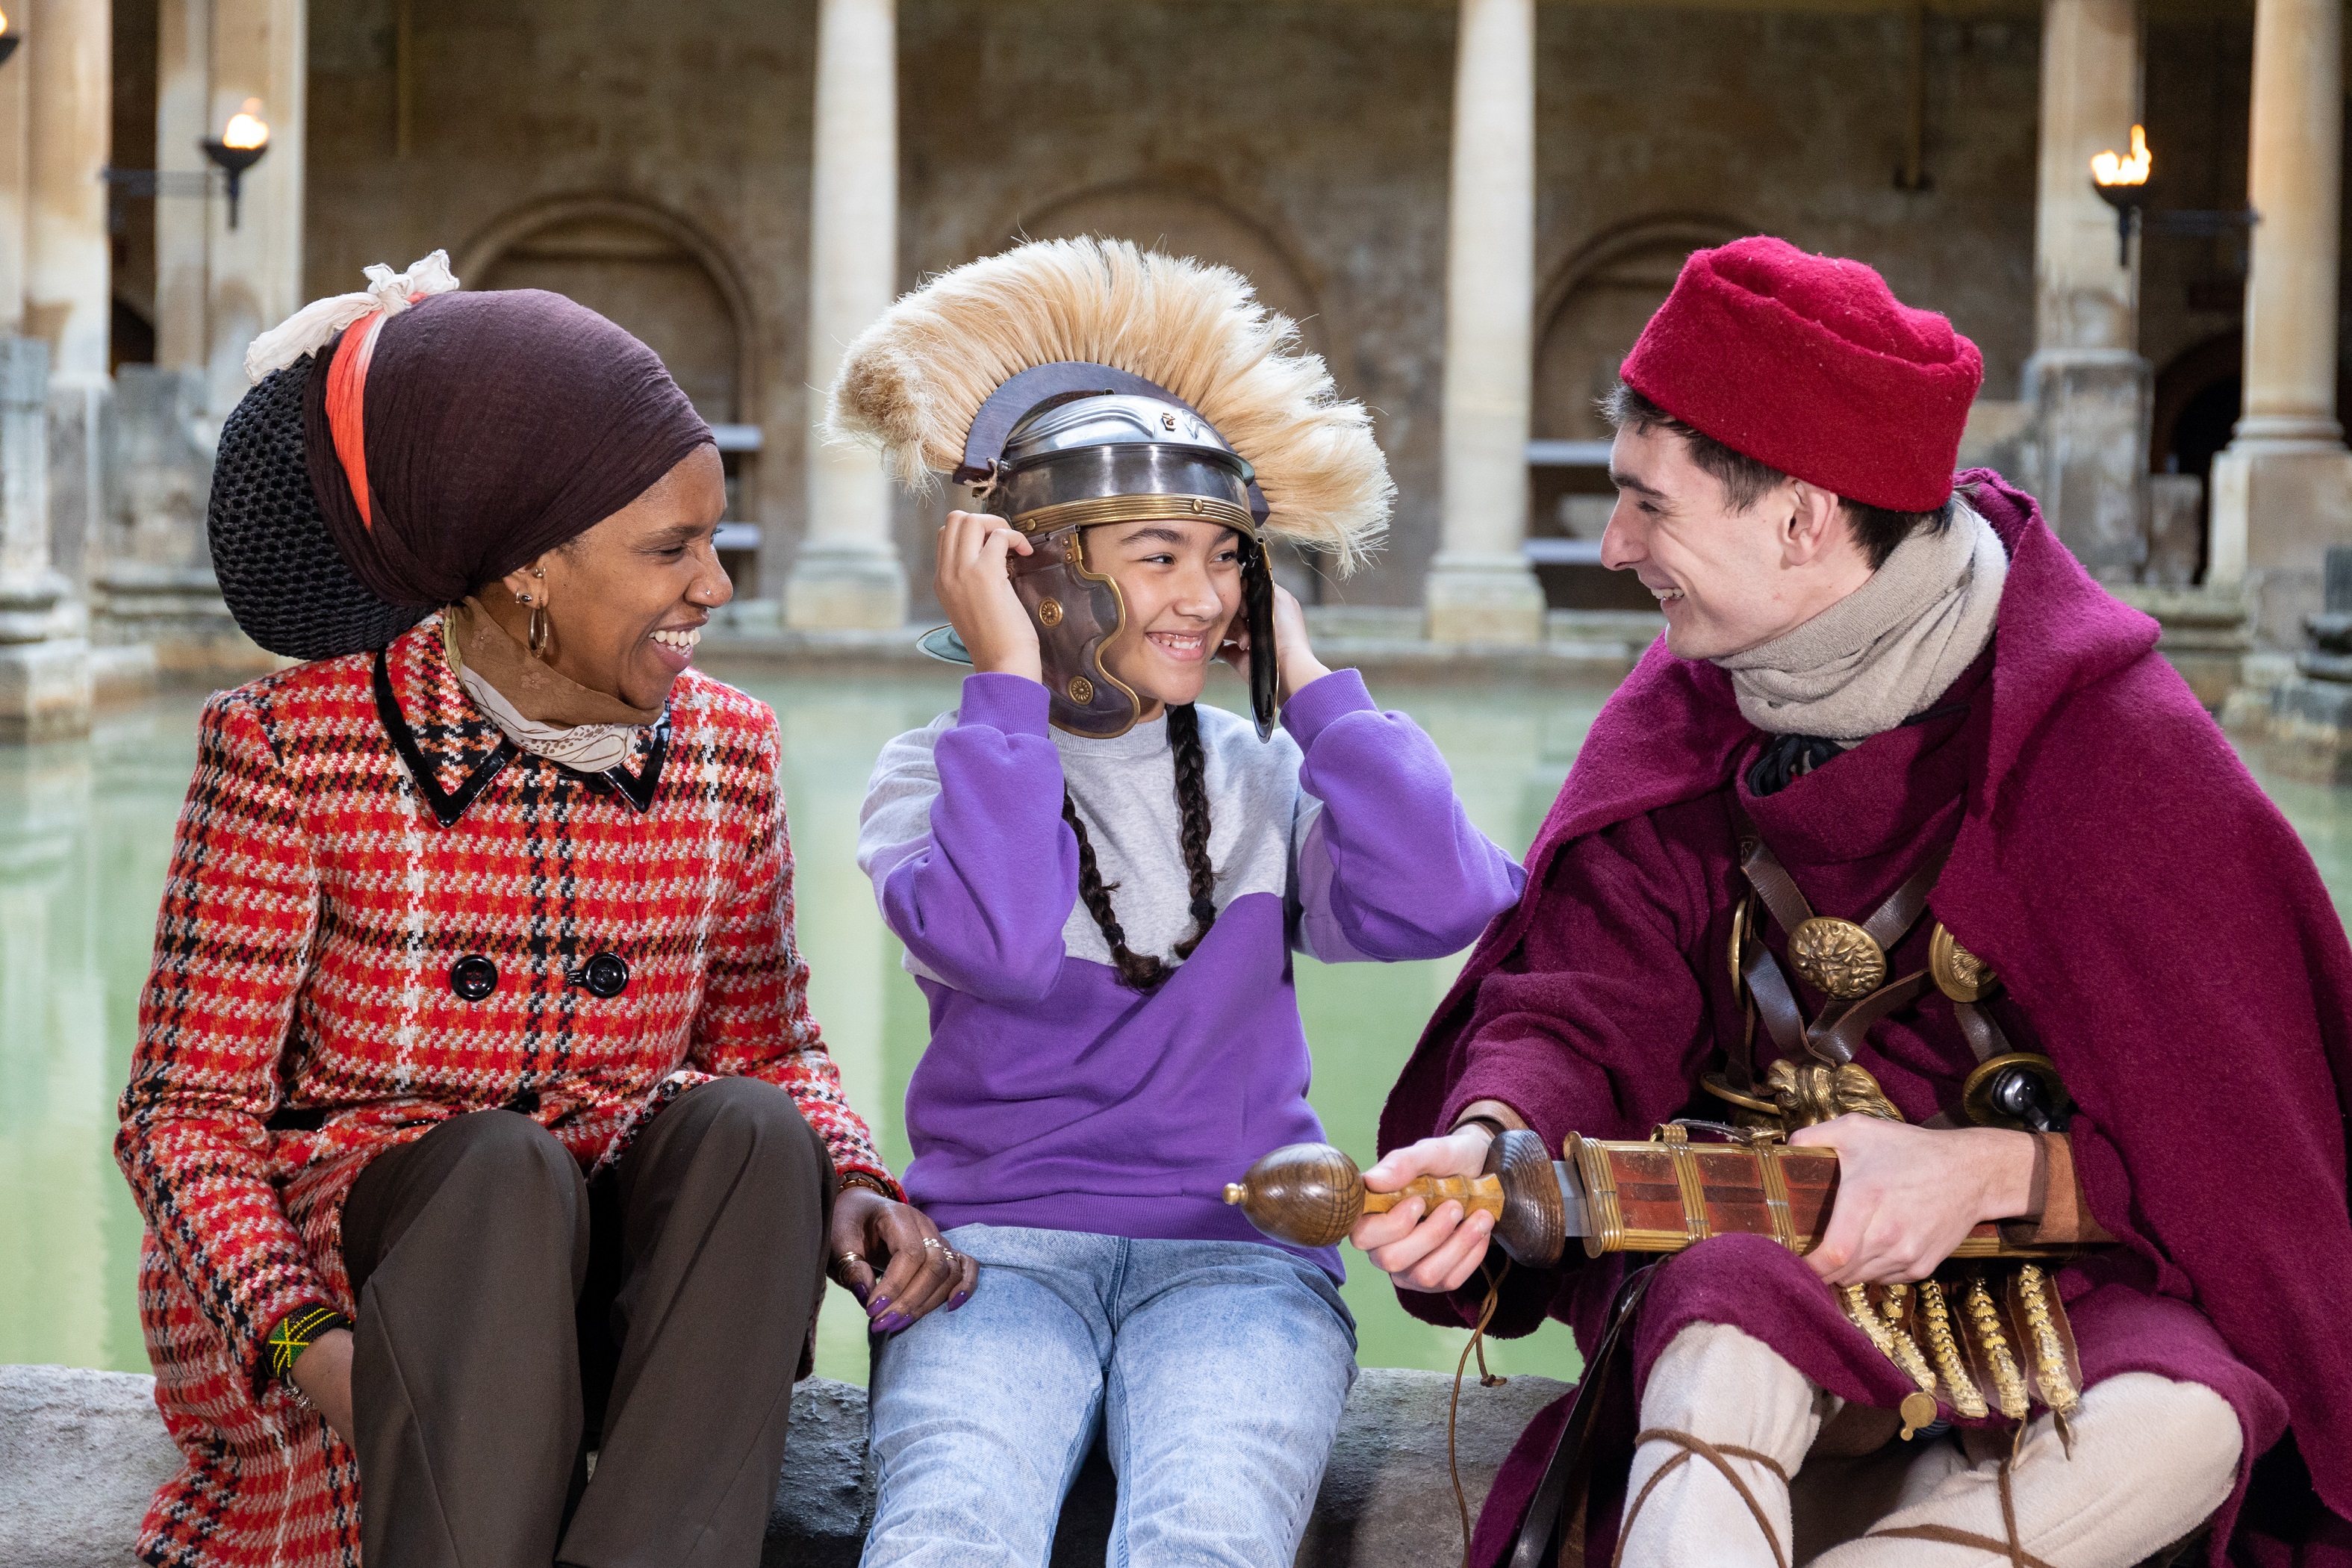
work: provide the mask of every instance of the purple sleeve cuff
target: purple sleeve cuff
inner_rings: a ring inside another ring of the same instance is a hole
[[[1516,902],[1525,879],[1522,868],[1475,828],[1454,793],[1450,770],[1433,742],[1405,715],[1378,710],[1356,670],[1346,669],[1318,679],[1294,695],[1284,721],[1304,750],[1300,786],[1324,807],[1297,849],[1303,933],[1312,952],[1329,963],[1363,958],[1382,961],[1435,958],[1455,952],[1473,941],[1494,915]]]
[[[1024,677],[1000,672],[974,672],[963,680],[957,721],[959,725],[985,725],[1007,734],[1048,738],[1049,695],[1044,686]]]
[[[1349,712],[1378,711],[1360,672],[1351,667],[1326,674],[1297,691],[1282,710],[1281,721],[1303,751],[1311,749],[1318,736],[1333,722]]]

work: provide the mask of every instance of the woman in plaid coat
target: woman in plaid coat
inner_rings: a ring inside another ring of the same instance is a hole
[[[688,667],[698,627],[731,593],[709,543],[725,500],[709,434],[649,352],[608,322],[550,294],[458,295],[437,261],[308,311],[256,346],[257,386],[224,431],[211,521],[224,591],[257,641],[309,661],[212,700],[201,719],[198,768],[179,826],[117,1152],[149,1224],[140,1291],[161,1406],[185,1460],[150,1511],[137,1551],[152,1564],[344,1564],[568,1563],[755,1563],[828,1255],[886,1333],[968,1293],[977,1277],[899,1197],[807,1011],[772,712]]]

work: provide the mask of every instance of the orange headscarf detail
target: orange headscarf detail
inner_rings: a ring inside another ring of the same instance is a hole
[[[336,353],[330,368],[325,404],[333,448],[351,489],[362,526],[373,530],[373,511],[364,447],[363,403],[366,376],[378,335],[388,319],[388,312],[379,309],[346,331],[342,348]],[[424,295],[411,294],[409,303],[415,304]]]

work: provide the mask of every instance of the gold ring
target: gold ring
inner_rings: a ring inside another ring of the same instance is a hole
[[[921,1245],[927,1251],[940,1248],[942,1245],[939,1238],[935,1237],[924,1238]]]

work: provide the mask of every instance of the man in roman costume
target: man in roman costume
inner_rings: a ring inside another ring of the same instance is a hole
[[[1981,359],[1943,317],[1901,305],[1872,269],[1759,237],[1695,255],[1622,367],[1604,560],[1653,589],[1668,627],[1601,712],[1528,859],[1527,893],[1477,947],[1391,1094],[1370,1189],[1479,1170],[1499,1134],[1643,1140],[1664,1123],[1835,1150],[1841,1179],[1824,1232],[1808,1253],[1762,1235],[1715,1235],[1641,1270],[1614,1251],[1538,1269],[1505,1268],[1488,1216],[1411,1200],[1353,1230],[1419,1316],[1523,1335],[1549,1314],[1573,1324],[1588,1366],[1586,1402],[1536,1422],[1497,1482],[1477,1532],[1478,1561],[1954,1568],[1969,1561],[2114,1568],[2147,1562],[2352,1563],[2352,1223],[2347,1214],[2345,1112],[2352,1079],[2352,952],[2308,855],[2157,647],[2158,626],[2093,584],[2023,495],[1989,469],[1952,475]],[[2075,1248],[2043,1264],[1947,1262],[1990,1221],[2011,1248]]]

